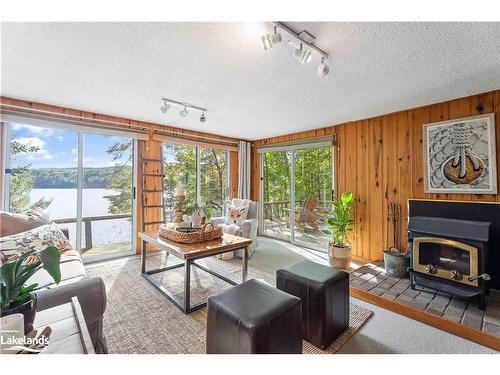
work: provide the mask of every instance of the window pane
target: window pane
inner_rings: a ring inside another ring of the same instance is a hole
[[[206,213],[209,218],[223,215],[224,204],[227,198],[228,183],[227,168],[227,152],[221,150],[204,148],[200,148],[200,193],[202,203],[208,204]]]
[[[325,226],[324,220],[331,208],[332,168],[331,147],[318,147],[299,150],[295,151],[295,173],[294,184],[295,192],[295,224],[294,239],[297,243],[326,251],[329,239],[327,235],[322,232]]]
[[[93,134],[84,134],[83,143],[82,220],[82,253],[84,260],[100,256],[120,253],[132,250],[133,179],[133,139],[124,137],[108,136]]]
[[[290,211],[290,173],[291,151],[284,151],[282,152],[268,152],[263,154],[263,195],[264,200],[263,204],[264,224],[264,234],[268,236],[290,241],[291,239],[291,228],[290,214],[294,215]]]
[[[78,136],[77,132],[38,127],[19,123],[12,123],[10,150],[12,172],[9,184],[9,210],[13,212],[23,212],[29,209],[38,207],[43,209],[49,216],[51,220],[64,220],[68,222],[58,226],[68,228],[71,242],[75,247],[76,230],[77,172],[77,158]]]
[[[192,146],[163,143],[164,173],[164,183],[165,195],[166,221],[172,221],[174,217],[174,212],[176,204],[175,195],[174,191],[176,186],[183,186],[186,198],[184,202],[184,208],[195,203],[196,199],[196,147]]]

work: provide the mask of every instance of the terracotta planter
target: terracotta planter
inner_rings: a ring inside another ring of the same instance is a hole
[[[37,304],[36,295],[33,295],[31,299],[25,302],[20,305],[1,311],[0,316],[4,316],[13,314],[18,313],[23,314],[24,318],[24,334],[26,334],[33,330],[33,324],[35,317]]]
[[[329,265],[332,267],[347,270],[349,267],[351,259],[351,251],[352,249],[350,244],[347,244],[343,247],[335,246],[330,241],[328,248]]]

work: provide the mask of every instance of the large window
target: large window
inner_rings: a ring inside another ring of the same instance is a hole
[[[13,212],[24,212],[32,208],[42,208],[58,226],[68,229],[71,245],[81,253],[84,260],[93,260],[133,252],[134,176],[134,139],[123,134],[86,128],[39,120],[25,120],[20,118],[7,124],[6,133],[7,158],[6,159],[5,208]]]
[[[186,199],[184,203],[185,208],[197,203],[207,205],[209,217],[222,216],[225,202],[228,198],[229,185],[228,170],[228,158],[227,151],[216,149],[178,144],[164,143],[163,145],[165,200],[167,220],[171,220],[176,203],[174,192],[175,186],[182,186],[185,191]]]

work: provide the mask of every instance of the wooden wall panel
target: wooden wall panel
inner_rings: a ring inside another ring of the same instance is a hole
[[[350,238],[353,244],[353,255],[359,258],[370,260],[382,259],[382,250],[392,243],[392,233],[387,240],[387,200],[393,201],[401,206],[402,216],[399,236],[406,251],[407,211],[407,202],[409,198],[475,201],[500,201],[500,195],[438,194],[428,194],[424,192],[424,169],[422,134],[423,124],[494,112],[495,114],[497,146],[497,166],[500,165],[500,90],[477,95],[376,117],[319,129],[256,141],[252,143],[252,198],[258,201],[260,187],[257,151],[259,146],[294,140],[311,138],[320,135],[331,134],[336,135],[337,143],[335,173],[335,190],[339,193],[346,190],[351,190],[356,194],[357,202],[355,217],[357,225]],[[500,185],[500,172],[497,177]]]
[[[151,132],[155,129],[159,129],[172,132],[190,137],[202,137],[205,139],[209,139],[213,142],[221,141],[222,142],[237,142],[238,140],[231,138],[201,132],[197,132],[165,125],[150,123],[85,111],[40,103],[26,100],[4,97],[0,96],[0,105],[4,108],[10,108],[7,106],[15,106],[29,111],[33,109],[48,112],[55,114],[80,117],[87,122],[91,119],[109,121],[116,123],[116,128],[131,126],[146,128]],[[137,164],[138,165],[136,178],[137,184],[136,188],[137,206],[137,231],[141,231],[143,220],[150,221],[156,221],[161,219],[161,209],[153,208],[145,209],[144,218],[142,216],[142,183],[144,178],[145,185],[147,190],[161,189],[161,182],[159,178],[149,176],[145,177],[142,173],[158,173],[158,163],[147,163],[143,172],[142,167],[142,158],[156,159],[160,159],[161,155],[161,143],[153,140],[151,135],[149,141],[139,141],[138,157]],[[237,195],[238,175],[238,152],[230,152],[230,192],[231,196]],[[147,199],[149,204],[159,204],[159,194],[151,193],[147,193],[145,198]],[[137,242],[137,246],[136,251],[139,252],[141,242],[138,238],[136,232]],[[159,225],[151,225],[146,230],[156,230]]]
[[[229,185],[229,198],[236,198],[238,194],[238,152],[234,151],[230,151],[229,154],[229,174],[230,178]]]

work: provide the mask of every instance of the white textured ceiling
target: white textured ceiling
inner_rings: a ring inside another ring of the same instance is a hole
[[[316,36],[318,45],[330,54],[330,74],[326,77],[316,76],[318,57],[314,57],[310,65],[300,66],[292,56],[292,47],[283,43],[269,51],[263,51],[259,37],[265,31],[271,31],[271,24],[219,23],[3,23],[1,33],[1,85],[2,95],[59,105],[251,140],[325,126],[500,88],[500,23],[289,23],[297,31],[306,30]],[[199,123],[199,114],[181,118],[177,109],[164,115],[159,110],[163,96],[209,108],[206,123]]]

